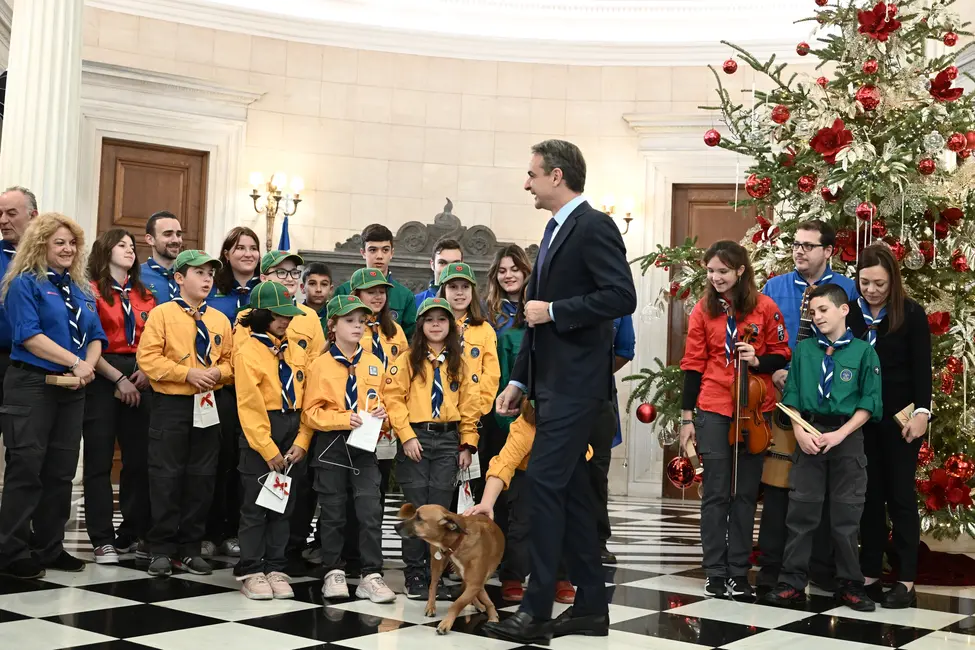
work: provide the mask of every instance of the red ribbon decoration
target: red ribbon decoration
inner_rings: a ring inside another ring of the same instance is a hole
[[[213,399],[213,392],[208,392],[201,398],[200,402],[200,406],[207,406],[212,407],[214,406]]]
[[[273,489],[278,490],[279,488],[285,496],[289,496],[289,493],[287,489],[288,483],[281,480],[281,476],[276,476],[274,486],[273,484]]]

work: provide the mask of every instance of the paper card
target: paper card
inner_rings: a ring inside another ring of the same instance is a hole
[[[458,487],[458,500],[457,513],[462,514],[475,505],[475,501],[471,490],[469,482],[465,481]]]
[[[479,460],[479,451],[474,451],[472,455],[472,461],[470,466],[466,469],[459,469],[456,480],[458,484],[481,477],[481,468]]]
[[[352,430],[347,440],[347,445],[368,452],[375,452],[381,432],[383,420],[375,417],[365,411],[361,410],[358,413],[362,421],[362,425]]]
[[[213,391],[208,391],[194,395],[193,427],[198,428],[207,428],[221,423],[216,405],[216,399]]]
[[[291,490],[292,478],[286,474],[270,471],[262,483],[262,487],[256,500],[256,504],[278,513],[284,513],[287,505]]]

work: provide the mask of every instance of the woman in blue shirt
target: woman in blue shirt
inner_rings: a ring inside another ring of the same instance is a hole
[[[251,291],[260,281],[258,266],[261,258],[258,235],[251,229],[246,227],[234,227],[227,235],[222,245],[219,258],[222,265],[214,279],[214,294],[207,301],[208,307],[217,309],[226,315],[232,325],[236,324],[236,314],[248,305]]]
[[[79,390],[96,378],[94,368],[107,341],[95,309],[95,301],[85,273],[84,232],[73,220],[54,212],[38,216],[31,222],[6,273],[0,290],[12,328],[11,365],[4,378],[3,435],[8,453],[0,512],[0,571],[22,578],[43,577],[46,567],[64,571],[81,571],[86,564],[63,550],[64,527],[69,517],[72,481],[77,469],[84,412],[85,390]],[[48,377],[77,377],[78,383],[67,388],[47,383]]]

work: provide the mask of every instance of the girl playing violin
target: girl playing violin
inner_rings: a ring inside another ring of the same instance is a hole
[[[783,316],[771,299],[759,293],[747,252],[741,245],[731,241],[718,241],[704,255],[708,281],[705,294],[691,313],[681,367],[684,372],[680,442],[683,451],[689,442],[695,442],[704,467],[701,513],[701,533],[707,595],[740,597],[754,595],[747,579],[755,510],[765,453],[748,453],[749,444],[733,444],[728,431],[736,423],[736,373],[745,372],[755,375],[765,384],[765,401],[754,406],[765,415],[775,410],[775,401],[771,374],[786,365],[790,356]],[[752,343],[742,341],[746,333],[751,334]],[[754,428],[748,435],[760,435]]]

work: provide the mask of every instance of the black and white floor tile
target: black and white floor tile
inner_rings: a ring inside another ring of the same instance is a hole
[[[394,604],[378,605],[366,601],[322,602],[320,576],[308,566],[293,567],[295,600],[251,602],[239,594],[229,558],[215,558],[213,576],[176,575],[167,579],[149,579],[127,555],[117,567],[90,565],[79,575],[50,571],[43,580],[23,581],[0,577],[0,648],[22,650],[188,650],[290,650],[302,648],[341,650],[530,650],[516,644],[490,639],[481,634],[485,616],[474,612],[458,620],[451,635],[438,636],[433,629],[449,605],[439,602],[437,618],[424,617],[424,603],[399,597]],[[610,506],[614,535],[609,546],[620,562],[605,569],[610,595],[611,632],[607,638],[567,637],[552,641],[552,650],[695,650],[719,648],[731,650],[864,650],[884,647],[911,650],[957,650],[975,647],[975,588],[921,588],[915,609],[861,614],[835,604],[831,597],[813,589],[805,609],[789,611],[751,603],[704,598],[697,503],[662,500],[614,499]],[[391,527],[399,502],[389,500],[384,531],[388,581],[394,590],[402,591],[400,544]],[[90,560],[91,556],[78,497],[66,544],[69,551]],[[504,616],[518,608],[501,601],[497,582],[488,589]]]

